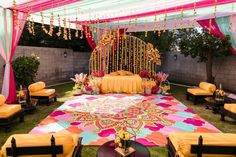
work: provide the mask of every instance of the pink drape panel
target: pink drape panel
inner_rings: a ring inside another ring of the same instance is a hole
[[[220,30],[215,20],[216,19],[212,19],[211,26],[210,34],[214,35],[215,36],[220,38],[224,38],[224,35]],[[205,19],[207,20],[203,20],[197,21],[204,29],[208,31],[209,27],[209,25],[210,19]]]
[[[11,52],[10,56],[8,60],[8,62],[10,65],[9,88],[9,93],[7,98],[6,103],[12,103],[16,102],[17,98],[16,91],[15,83],[14,74],[11,62],[12,62],[13,57],[15,53],[15,50],[16,48],[21,35],[25,24],[26,18],[27,15],[25,13],[19,12],[17,14],[17,19],[14,19],[14,17],[12,18],[13,20],[13,30],[11,46]],[[19,21],[20,27],[18,26],[15,27],[17,20]]]
[[[83,33],[84,31],[84,36],[86,37],[87,41],[89,44],[92,50],[96,47],[96,44],[93,38],[92,32],[91,31],[89,27],[84,25],[82,25]],[[88,34],[90,35],[85,35]]]

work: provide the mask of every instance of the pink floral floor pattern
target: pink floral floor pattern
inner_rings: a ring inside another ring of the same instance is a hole
[[[30,134],[39,133],[55,133],[53,132],[72,133],[79,134],[79,136],[83,137],[83,145],[91,145],[98,146],[106,142],[115,138],[115,133],[123,127],[128,125],[130,127],[135,131],[137,141],[147,146],[162,146],[166,144],[166,137],[168,137],[169,133],[173,131],[196,132],[221,132],[216,128],[207,122],[173,97],[169,96],[154,95],[146,96],[135,94],[105,94],[101,95],[85,95],[74,97],[70,100],[67,101],[53,112],[37,126],[31,130]]]

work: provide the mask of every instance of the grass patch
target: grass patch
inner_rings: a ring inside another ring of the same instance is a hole
[[[45,118],[54,110],[61,105],[71,96],[72,96],[71,90],[73,86],[72,82],[67,84],[61,85],[59,85],[51,88],[55,88],[58,94],[58,101],[54,103],[51,103],[49,106],[41,104],[37,105],[37,109],[34,113],[25,115],[25,122],[20,124],[17,120],[14,124],[11,125],[11,132],[6,134],[4,128],[0,128],[0,146],[3,145],[7,138],[12,134],[27,133],[35,127],[41,121]],[[185,95],[186,87],[172,86],[171,88],[173,96],[183,103],[203,118],[218,128],[223,132],[227,132],[236,133],[236,127],[235,123],[236,122],[231,119],[227,118],[225,122],[220,121],[220,115],[218,114],[213,114],[211,110],[206,110],[204,105],[203,104],[193,105],[192,101],[187,101]],[[147,147],[150,151],[152,157],[166,157],[167,155],[167,151],[165,147]],[[82,156],[85,157],[95,157],[98,147],[85,146],[82,151]]]

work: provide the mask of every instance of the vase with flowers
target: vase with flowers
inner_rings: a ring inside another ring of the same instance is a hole
[[[77,91],[74,93],[77,94],[82,94],[83,92],[84,87],[88,86],[88,82],[89,80],[87,76],[87,74],[79,73],[81,74],[77,74],[76,73],[75,78],[71,78],[71,81],[72,79],[75,83],[74,88],[73,86],[73,90]]]
[[[220,101],[224,101],[225,93],[223,89],[222,91],[222,86],[220,83],[219,90],[218,88],[215,92],[215,100]]]
[[[114,141],[117,146],[118,146],[115,150],[123,156],[127,156],[134,152],[135,150],[131,147],[130,146],[129,141],[131,137],[130,133],[129,132],[124,130],[120,130],[117,134],[118,139],[114,139],[116,140]]]
[[[25,102],[26,100],[26,95],[23,89],[22,90],[22,85],[20,85],[20,89],[17,94],[18,99],[18,103]]]

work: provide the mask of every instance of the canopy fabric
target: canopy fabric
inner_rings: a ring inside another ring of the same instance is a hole
[[[87,24],[93,24],[97,27],[104,27],[104,23],[107,23],[108,26],[116,27],[119,23],[122,27],[136,25],[135,31],[144,31],[146,28],[143,27],[144,24],[149,26],[149,29],[154,27],[155,17],[156,15],[156,23],[159,19],[164,22],[165,16],[168,23],[168,25],[173,27],[168,27],[169,29],[173,29],[175,19],[185,18],[187,22],[190,19],[206,17],[211,14],[213,15],[216,10],[217,12],[217,17],[222,16],[225,12],[231,15],[232,10],[232,6],[236,1],[236,0],[166,0],[97,0],[16,0],[16,9],[23,12],[30,12],[35,22],[41,22],[41,18],[40,11],[42,11],[44,16],[44,23],[49,25],[51,13],[53,12],[54,16],[60,15],[61,19],[65,18],[72,23]],[[13,9],[12,1],[0,1],[0,6]],[[134,31],[133,27],[129,27],[127,31]],[[70,28],[75,28],[75,24],[71,24]],[[54,20],[54,25],[58,25],[57,20]],[[196,16],[194,13],[194,7],[196,10]],[[78,21],[76,21],[76,17],[78,17]],[[161,25],[160,29],[164,29]],[[217,7],[215,10],[215,5]],[[69,27],[67,22],[67,27]],[[183,13],[180,12],[183,10]]]

